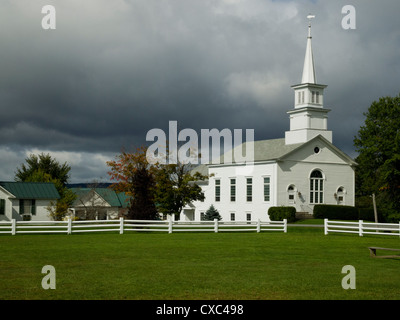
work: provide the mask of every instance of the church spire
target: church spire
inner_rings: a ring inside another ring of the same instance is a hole
[[[306,53],[304,62],[302,83],[292,86],[295,92],[294,109],[287,112],[290,117],[290,130],[285,132],[285,144],[303,143],[309,141],[319,134],[332,143],[332,132],[327,129],[327,113],[331,110],[323,108],[324,100],[324,89],[328,86],[316,83],[314,64],[311,43],[311,19],[316,17],[313,15],[307,15],[309,21]]]
[[[302,80],[302,84],[309,83],[316,84],[315,75],[314,62],[313,58],[312,47],[311,26],[311,19],[315,18],[315,15],[308,15],[307,18],[309,19],[308,34],[306,51],[303,70]]]

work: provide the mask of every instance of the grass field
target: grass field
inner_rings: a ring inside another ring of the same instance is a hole
[[[223,299],[243,300],[254,299],[320,299],[324,300],[371,299],[400,299],[400,259],[374,259],[369,256],[368,246],[379,246],[400,249],[400,238],[389,236],[363,236],[340,234],[324,235],[322,228],[288,227],[288,233],[265,232],[261,233],[127,233],[122,235],[110,233],[59,235],[0,235],[0,299],[160,299],[164,300]],[[56,290],[44,290],[40,284],[44,276],[41,272],[43,265],[53,265],[56,270]],[[344,276],[341,272],[344,265],[353,265],[356,270],[356,290],[344,290],[340,284]]]

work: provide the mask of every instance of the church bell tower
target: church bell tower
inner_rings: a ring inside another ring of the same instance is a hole
[[[316,80],[312,48],[311,25],[311,20],[316,16],[310,15],[307,18],[309,19],[307,43],[301,84],[292,85],[295,94],[294,105],[294,109],[287,112],[290,118],[290,131],[285,131],[285,144],[291,144],[307,142],[316,136],[321,135],[332,143],[332,131],[327,131],[327,115],[330,110],[323,107],[324,99],[324,89],[328,86],[321,84],[317,84]]]

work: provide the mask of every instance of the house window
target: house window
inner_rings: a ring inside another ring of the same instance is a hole
[[[203,221],[205,220],[205,213],[204,212],[200,212],[200,220]]]
[[[249,202],[253,201],[252,200],[252,178],[246,178],[246,200]]]
[[[5,199],[0,199],[0,215],[5,215]]]
[[[230,199],[232,202],[236,201],[236,180],[235,178],[231,178],[230,181]]]
[[[311,173],[310,178],[310,203],[313,204],[319,204],[323,203],[323,177],[321,171],[317,170],[315,170]]]
[[[230,215],[230,219],[231,221],[235,221],[235,213],[231,213]]]
[[[215,181],[215,201],[218,202],[220,201],[220,180],[218,179],[216,180]]]
[[[269,200],[270,202],[270,177],[265,177],[263,178],[264,180],[264,201],[268,202]]]
[[[247,221],[251,221],[251,213],[246,213],[246,219]]]
[[[20,208],[20,214],[29,214],[36,215],[36,207],[35,200],[20,199],[20,204],[19,202]]]

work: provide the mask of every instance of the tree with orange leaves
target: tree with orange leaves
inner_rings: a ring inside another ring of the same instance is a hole
[[[196,200],[204,200],[204,195],[201,188],[197,183],[208,178],[208,176],[200,174],[194,170],[191,164],[186,164],[181,162],[164,164],[149,160],[146,156],[147,147],[142,147],[137,149],[135,153],[131,153],[123,152],[117,156],[115,161],[110,161],[106,163],[111,169],[108,173],[116,182],[113,186],[114,190],[125,193],[131,197],[131,206],[128,213],[128,218],[144,220],[155,219],[159,218],[159,213],[165,215],[174,215],[178,218],[184,206]]]
[[[154,200],[154,194],[156,185],[155,178],[155,172],[156,168],[147,161],[146,154],[147,147],[140,147],[133,153],[129,153],[125,151],[116,156],[116,160],[108,161],[107,164],[110,168],[109,174],[112,181],[116,182],[111,186],[115,191],[122,192],[131,197],[131,201],[127,216],[128,219],[153,220],[158,219],[159,215],[158,215]]]

